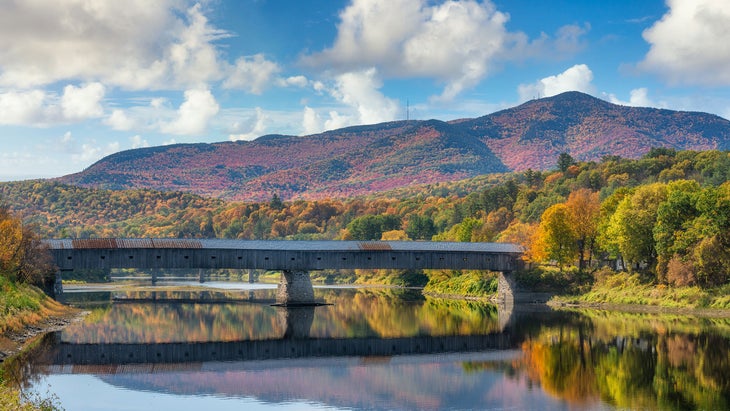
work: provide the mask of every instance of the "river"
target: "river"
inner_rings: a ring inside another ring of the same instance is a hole
[[[43,338],[36,348],[15,365],[12,372],[25,392],[50,399],[67,410],[298,410],[465,410],[730,409],[730,320],[688,316],[582,310],[567,311],[529,305],[502,309],[486,303],[425,297],[417,290],[337,287],[315,287],[315,297],[327,305],[293,310],[273,305],[275,285],[224,282],[216,283],[170,282],[155,286],[81,287],[65,290],[66,302],[90,311],[84,320]]]

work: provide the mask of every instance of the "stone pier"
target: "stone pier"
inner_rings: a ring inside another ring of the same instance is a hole
[[[553,295],[553,293],[547,292],[537,292],[530,290],[523,289],[515,280],[513,271],[508,272],[500,272],[498,278],[498,300],[500,304],[504,304],[508,306],[514,305],[516,303],[546,303]]]
[[[308,270],[283,270],[277,290],[276,299],[277,304],[288,306],[307,305],[315,305],[317,304],[314,298],[314,292]]]

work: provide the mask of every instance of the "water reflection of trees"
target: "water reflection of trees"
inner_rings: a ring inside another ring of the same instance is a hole
[[[694,329],[690,329],[691,319],[676,317],[662,320],[660,316],[635,315],[631,316],[602,313],[588,321],[541,328],[539,332],[527,336],[522,345],[524,356],[511,365],[514,378],[527,378],[530,383],[539,385],[550,395],[576,403],[606,402],[620,408],[641,409],[726,409],[730,406],[730,359],[728,338],[721,336],[726,329],[708,329],[694,319]],[[683,329],[676,332],[675,327]],[[622,333],[615,332],[618,327]]]
[[[170,291],[155,294],[154,299],[166,301],[162,304],[151,302],[153,296],[143,293],[117,295],[120,300],[147,298],[144,303],[118,303],[94,309],[83,323],[70,326],[63,331],[62,340],[75,343],[93,343],[116,342],[142,343],[231,341],[284,338],[288,325],[281,322],[280,308],[261,303],[248,303],[242,297],[240,302],[228,303],[236,297],[231,293],[226,294],[225,303],[169,303],[174,300],[191,301],[195,296],[188,291]],[[343,338],[372,337],[389,338],[432,335],[436,336],[486,334],[499,331],[496,307],[482,303],[424,298],[418,293],[406,290],[384,289],[354,289],[350,290],[317,290],[319,298],[331,304],[316,308],[308,336],[314,338]],[[206,295],[208,302],[220,297]]]

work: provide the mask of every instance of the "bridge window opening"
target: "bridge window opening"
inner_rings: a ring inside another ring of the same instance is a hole
[[[216,256],[211,256],[211,259],[216,259]]]
[[[370,261],[373,259],[371,257],[367,257],[367,260]]]
[[[444,261],[444,257],[439,257],[440,262],[441,261]]]
[[[346,257],[342,257],[342,260],[345,261],[348,259]]]
[[[105,260],[105,256],[101,255],[103,256],[100,256],[101,261],[102,260]]]
[[[396,257],[391,257],[391,260],[394,261],[396,260]]]
[[[269,257],[265,257],[264,260],[267,261],[269,260]]]
[[[242,256],[238,256],[237,258],[238,260],[242,260]]]
[[[317,260],[320,261],[321,261],[322,258],[321,257],[317,257]]]
[[[69,256],[68,255],[67,260],[72,260],[72,258],[73,257]]]
[[[189,256],[185,255],[184,258],[185,259],[189,259]]]
[[[291,261],[295,261],[295,258],[293,257],[292,256]]]
[[[130,255],[129,258],[130,260],[134,259],[134,256]]]
[[[161,258],[162,257],[158,255],[157,257],[156,255],[156,259],[160,260]]]

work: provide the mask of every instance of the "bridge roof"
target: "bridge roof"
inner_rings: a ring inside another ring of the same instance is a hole
[[[100,238],[98,239],[49,239],[43,241],[52,249],[88,249],[155,248],[215,249],[279,250],[284,251],[385,251],[389,250],[398,251],[443,252],[478,252],[519,253],[523,251],[519,245],[508,243],[433,242],[421,241],[342,241],[328,240],[324,241],[292,240],[246,240],[212,239],[126,238]]]

